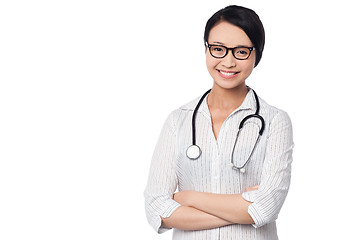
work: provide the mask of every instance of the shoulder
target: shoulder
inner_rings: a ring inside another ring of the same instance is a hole
[[[167,121],[173,121],[178,118],[179,118],[179,116],[184,114],[185,113],[189,112],[193,112],[194,109],[198,101],[196,101],[200,98],[197,98],[177,108],[172,110],[169,114],[167,119],[169,120]]]
[[[260,98],[260,115],[264,115],[268,118],[269,122],[269,126],[271,130],[272,129],[282,127],[287,127],[292,128],[292,125],[290,117],[288,113],[284,110],[269,104],[264,100]]]

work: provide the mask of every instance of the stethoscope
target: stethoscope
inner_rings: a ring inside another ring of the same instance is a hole
[[[257,105],[256,112],[245,117],[240,123],[235,141],[232,149],[231,156],[230,164],[232,168],[238,170],[242,173],[245,173],[245,168],[247,164],[251,158],[263,132],[265,127],[265,123],[263,117],[259,115],[260,106],[258,97],[255,91],[252,89],[253,92],[255,97],[256,105]],[[237,166],[234,164],[233,155],[235,148],[240,132],[246,121],[250,119],[251,118],[256,118],[260,120],[261,122],[261,126],[257,139],[247,160],[242,166]],[[196,131],[195,122],[197,113],[200,106],[204,99],[209,93],[211,89],[204,93],[204,94],[200,99],[194,110],[192,117],[192,145],[190,145],[187,149],[186,153],[187,157],[191,160],[195,160],[199,158],[201,154],[201,150],[200,148],[196,143]]]

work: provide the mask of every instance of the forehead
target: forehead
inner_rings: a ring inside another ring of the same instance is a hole
[[[217,42],[217,43],[221,43],[229,47],[234,46],[242,45],[247,46],[252,46],[252,42],[251,41],[245,32],[239,27],[225,21],[222,21],[218,23],[210,30],[208,41],[211,44]]]

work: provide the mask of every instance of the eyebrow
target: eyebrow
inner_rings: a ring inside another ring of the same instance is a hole
[[[220,42],[213,42],[219,44],[224,45],[224,43]]]
[[[235,47],[240,47],[249,48],[249,46],[242,45],[238,45]],[[219,44],[224,46],[225,44],[221,42],[217,42],[217,41],[213,43],[218,44]]]

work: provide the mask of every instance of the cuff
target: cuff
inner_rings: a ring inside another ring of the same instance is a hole
[[[257,209],[257,205],[254,203],[252,203],[248,208],[248,212],[253,220],[254,220],[254,224],[251,225],[256,228],[262,227],[266,223],[261,219],[263,219],[258,210]]]
[[[174,203],[170,204],[166,209],[165,208],[163,214],[153,216],[152,220],[151,220],[150,224],[156,232],[160,234],[170,230],[170,228],[161,227],[162,223],[161,217],[164,218],[170,217],[177,208],[181,206],[180,204],[174,201],[172,202]]]
[[[262,218],[258,211],[257,210],[257,205],[255,202],[258,192],[258,190],[253,190],[255,191],[250,191],[242,193],[242,197],[246,200],[253,203],[248,207],[248,212],[251,217],[255,223],[253,224],[251,225],[256,228],[260,227],[264,225],[263,221],[261,220]]]

